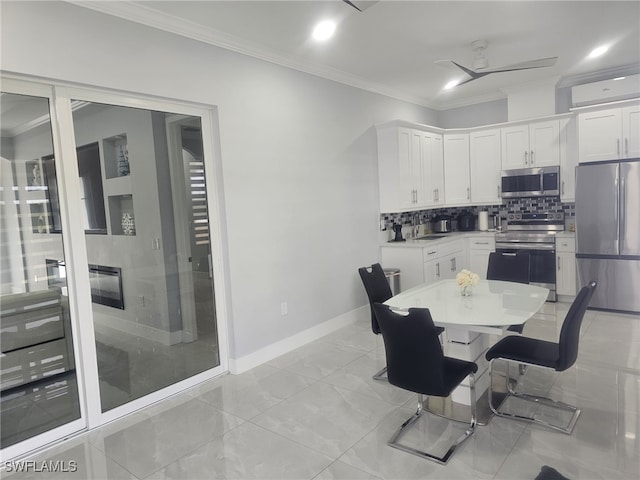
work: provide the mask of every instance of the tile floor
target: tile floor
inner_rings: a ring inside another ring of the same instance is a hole
[[[415,396],[370,378],[384,365],[383,345],[365,323],[352,325],[243,374],[219,378],[101,428],[70,439],[38,455],[35,460],[77,461],[78,472],[14,474],[10,478],[200,479],[217,478],[242,479],[494,479],[534,479],[543,465],[550,465],[570,479],[636,479],[640,477],[640,317],[589,311],[583,324],[579,358],[571,369],[560,374],[529,370],[523,379],[565,401],[577,403],[584,410],[571,436],[508,419],[495,418],[486,426],[479,426],[474,436],[458,450],[447,466],[441,466],[386,446],[386,441],[395,429],[414,412]],[[547,304],[544,312],[528,322],[525,331],[527,335],[556,340],[567,304]],[[412,435],[437,434],[458,434],[441,418],[429,416]]]

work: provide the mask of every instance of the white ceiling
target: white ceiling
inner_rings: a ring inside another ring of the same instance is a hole
[[[318,75],[434,108],[443,109],[506,97],[505,91],[532,82],[559,81],[562,86],[639,72],[640,56],[640,1],[408,1],[386,0],[371,3],[363,13],[338,0],[241,1],[162,1],[150,0],[109,2],[93,1],[77,1],[73,3]],[[444,92],[442,87],[455,77],[465,77],[460,71],[433,64],[437,60],[452,59],[468,67],[473,65],[472,42],[480,39],[488,41],[486,53],[491,68],[544,57],[559,57],[556,66],[532,70],[494,74]],[[310,34],[315,22],[328,18],[338,21],[336,35],[322,45],[312,40]],[[610,45],[609,53],[597,59],[586,60],[587,53],[600,44]]]

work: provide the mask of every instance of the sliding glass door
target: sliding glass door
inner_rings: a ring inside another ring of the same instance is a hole
[[[2,197],[0,201],[0,324],[1,328],[0,387],[1,445],[3,449],[81,418],[73,336],[68,279],[60,217],[59,190],[56,171],[58,152],[54,150],[49,99],[37,96],[2,93],[1,102],[0,190]]]
[[[224,318],[223,245],[221,233],[213,159],[214,110],[202,107],[75,88],[4,79],[0,98],[2,138],[0,153],[0,314],[1,334],[0,379],[1,457],[5,461],[86,428],[92,428],[139,409],[226,371],[226,330],[218,318]]]
[[[73,122],[81,186],[79,202],[82,206],[90,279],[92,307],[102,412],[114,408],[219,365],[220,361],[216,328],[204,158],[200,119],[192,116],[106,104],[73,100]]]

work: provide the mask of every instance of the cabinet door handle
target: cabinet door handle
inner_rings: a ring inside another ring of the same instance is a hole
[[[440,275],[440,266],[439,262],[437,263],[436,264],[436,275],[439,279]]]
[[[470,197],[470,189],[471,188],[467,187],[467,198],[469,201]]]
[[[497,187],[497,196],[500,197],[501,195],[501,187],[499,184]]]
[[[430,251],[432,252],[427,252],[427,255],[432,255],[438,253],[435,251]]]
[[[561,270],[560,261],[560,256],[557,256],[557,270],[559,271]]]
[[[535,151],[531,150],[530,155],[530,164],[533,165],[534,163],[534,152]]]
[[[565,181],[562,181],[561,184],[561,194],[564,195],[565,193]]]
[[[524,153],[524,162],[527,166],[528,162],[528,153],[526,150]]]
[[[489,245],[489,243],[487,242],[474,242],[475,245]]]

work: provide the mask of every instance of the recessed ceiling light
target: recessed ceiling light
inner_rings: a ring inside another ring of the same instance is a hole
[[[616,81],[623,80],[627,77],[622,76],[621,77],[617,77],[612,80]]]
[[[588,56],[588,58],[595,58],[600,56],[604,54],[608,51],[608,46],[604,45],[602,45],[592,50]]]
[[[457,79],[455,79],[450,81],[444,86],[445,91],[453,88],[459,84],[459,80]]]
[[[336,23],[330,20],[326,20],[317,24],[313,31],[313,38],[319,41],[324,41],[330,38],[334,34],[336,27]]]

